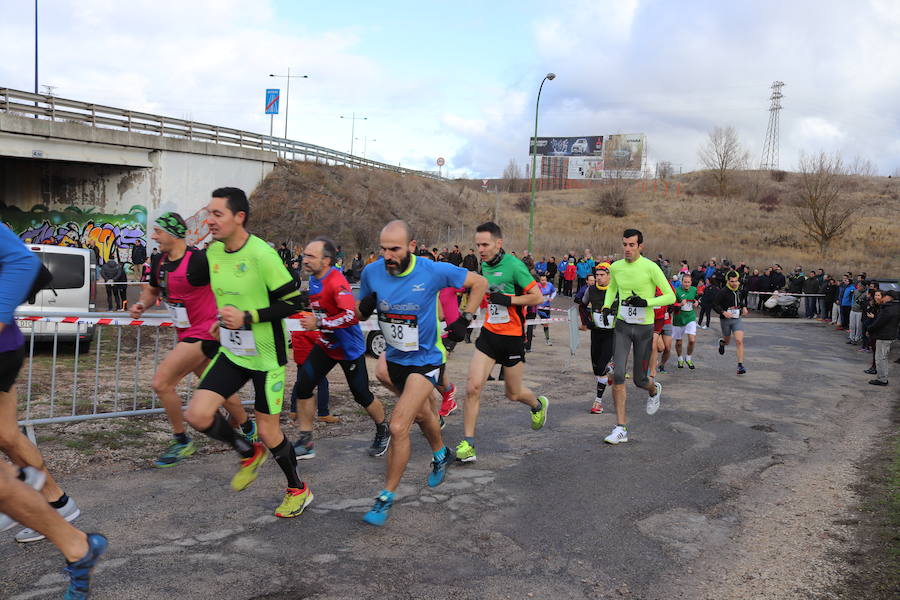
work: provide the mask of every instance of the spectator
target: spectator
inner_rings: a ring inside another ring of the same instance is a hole
[[[823,289],[823,294],[822,303],[825,307],[824,312],[823,321],[829,321],[833,324],[837,324],[839,317],[839,306],[836,302],[839,289],[837,281],[829,276],[826,279],[826,283]]]
[[[770,284],[769,289],[770,291],[781,290],[786,286],[786,280],[780,265],[775,264],[772,272],[770,276]]]
[[[479,265],[478,259],[473,249],[470,248],[467,255],[463,259],[462,264],[463,268],[473,272],[477,272]]]
[[[864,309],[866,305],[867,293],[865,281],[857,281],[854,287],[851,299],[849,325],[848,343],[854,344],[859,344],[862,338],[862,331],[861,322]]]
[[[821,293],[821,289],[818,277],[817,278],[815,271],[807,271],[806,277],[802,285],[802,294],[817,294]],[[805,296],[805,316],[809,319],[815,318],[818,312],[817,306],[818,298],[815,296]]]
[[[455,266],[461,266],[463,259],[460,249],[458,245],[454,245],[453,250],[448,256],[448,261]]]
[[[555,256],[551,256],[551,258],[546,264],[546,273],[548,281],[552,283],[557,273],[558,269],[556,260]]]
[[[849,277],[846,281],[847,283],[843,292],[840,303],[841,309],[841,321],[839,329],[843,330],[850,331],[851,310],[853,303],[853,295],[856,290],[856,286],[850,283]]]
[[[532,255],[526,251],[521,259],[530,272],[534,269],[535,264]]]
[[[291,253],[286,243],[282,243],[280,248],[277,251],[283,263],[288,264],[291,259]]]
[[[541,259],[535,263],[534,268],[535,273],[538,278],[546,274],[547,270],[547,263],[545,257],[541,257]]]
[[[898,329],[900,325],[900,305],[897,292],[890,290],[882,293],[878,312],[876,318],[869,324],[869,334],[875,341],[875,361],[877,373],[876,379],[870,380],[869,384],[883,386],[888,385],[888,378],[889,364],[888,357],[893,340],[897,339]]]
[[[104,281],[105,285],[108,303],[108,310],[113,311],[118,310],[118,292],[115,283],[124,272],[121,266],[116,260],[111,258],[102,265],[100,274]]]
[[[143,243],[139,238],[135,243],[135,245],[132,249],[131,254],[131,263],[136,266],[143,265],[147,258],[147,254],[146,247]]]
[[[569,260],[563,275],[563,294],[570,297],[573,295],[573,285],[577,276],[577,270],[574,257],[568,259]]]
[[[585,284],[587,277],[592,273],[593,265],[593,260],[588,261],[587,257],[583,257],[576,262],[577,288],[579,291]]]

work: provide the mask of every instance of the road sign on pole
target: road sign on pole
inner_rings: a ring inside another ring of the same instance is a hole
[[[278,114],[279,112],[280,89],[266,89],[265,110],[265,114]]]

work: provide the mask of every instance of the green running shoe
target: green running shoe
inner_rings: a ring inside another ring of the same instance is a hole
[[[695,368],[695,366],[692,360],[687,360],[686,363],[688,367],[690,370],[694,370]]]
[[[158,468],[163,468],[175,466],[196,452],[196,448],[192,440],[185,444],[181,444],[176,440],[172,440],[169,445],[167,451],[154,462],[154,466]]]
[[[680,369],[684,368],[684,366],[685,362],[679,359],[677,362],[677,368]]]
[[[237,428],[240,434],[247,442],[251,444],[255,443],[259,441],[259,437],[257,425],[255,421],[250,421],[252,428],[249,433],[244,432],[241,427]]]
[[[539,411],[530,413],[532,422],[531,426],[533,430],[538,430],[542,428],[546,422],[549,405],[549,400],[544,396],[540,396],[536,399],[541,403],[541,408]]]
[[[456,461],[461,462],[476,462],[476,457],[475,448],[465,440],[461,440],[457,446],[455,452]]]

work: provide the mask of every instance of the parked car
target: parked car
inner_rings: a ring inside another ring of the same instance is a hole
[[[38,316],[48,312],[57,314],[61,312],[78,313],[95,311],[96,277],[96,266],[93,252],[87,249],[37,244],[28,244],[29,250],[36,254],[53,276],[48,288],[38,292],[34,298],[29,298],[17,308],[30,316]],[[59,341],[74,342],[77,334],[83,350],[89,345],[93,336],[93,327],[81,325],[79,329],[73,323],[59,323],[23,320],[19,319],[17,323],[26,336],[33,336],[35,340],[51,340],[58,331]]]
[[[900,292],[900,278],[893,279],[883,278],[878,278],[871,280],[877,283],[878,289],[887,291],[888,290],[892,290]]]

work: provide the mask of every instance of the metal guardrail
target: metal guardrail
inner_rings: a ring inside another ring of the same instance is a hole
[[[242,147],[276,152],[280,156],[329,164],[378,169],[405,175],[414,175],[439,180],[446,179],[435,173],[410,169],[364,158],[317,145],[215,125],[157,115],[8,88],[0,88],[0,111],[54,121],[81,123],[86,126],[177,138],[194,141]]]

